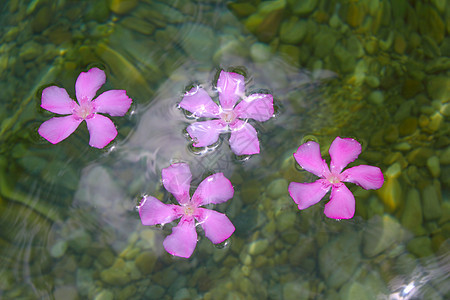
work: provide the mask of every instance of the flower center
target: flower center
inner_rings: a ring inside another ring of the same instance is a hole
[[[79,106],[77,105],[74,110],[74,115],[79,118],[84,120],[84,119],[88,118],[93,114],[94,110],[94,104],[90,101],[86,99],[82,99]]]
[[[195,207],[194,207],[190,205],[187,205],[182,208],[184,208],[184,212],[185,216],[193,216],[193,215],[195,211]]]
[[[339,175],[332,174],[326,179],[332,184],[337,184],[341,182],[340,177],[339,179]]]
[[[236,117],[236,115],[234,111],[232,110],[224,110],[220,113],[220,117],[222,121],[228,124],[229,124],[235,121]]]

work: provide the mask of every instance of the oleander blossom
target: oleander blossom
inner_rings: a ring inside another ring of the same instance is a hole
[[[325,206],[324,212],[327,217],[335,219],[349,219],[353,217],[355,212],[355,198],[343,182],[351,182],[360,186],[365,189],[380,189],[384,182],[384,178],[381,170],[377,167],[366,165],[360,165],[342,171],[347,165],[355,160],[361,152],[361,147],[360,143],[353,139],[336,137],[330,146],[329,153],[331,158],[330,169],[322,158],[320,151],[319,144],[313,141],[302,144],[294,154],[294,158],[303,169],[314,174],[321,178],[316,181],[311,183],[303,183],[291,182],[289,186],[289,193],[300,210],[305,209],[319,202],[331,188],[330,200]]]
[[[184,96],[182,100],[179,104],[180,107],[190,112],[197,118],[211,118],[212,120],[201,121],[191,124],[187,128],[187,132],[194,141],[193,147],[205,147],[214,144],[218,139],[221,133],[231,132],[229,142],[232,151],[237,155],[250,155],[260,153],[260,148],[256,130],[252,125],[248,123],[248,119],[252,119],[260,122],[268,121],[274,115],[273,98],[272,94],[256,93],[245,96],[245,83],[244,76],[233,72],[227,72],[222,70],[217,81],[217,88],[220,106],[215,103],[204,89],[198,86],[191,88]]]
[[[86,121],[90,136],[89,146],[99,148],[103,148],[113,140],[117,135],[117,131],[113,122],[108,118],[98,113],[104,113],[114,116],[122,116],[126,114],[133,100],[127,96],[125,90],[110,90],[104,92],[94,99],[98,89],[106,82],[106,76],[104,71],[97,68],[93,68],[86,72],[81,72],[76,81],[75,87],[77,103],[71,99],[65,89],[55,86],[49,86],[43,90],[41,100],[41,107],[51,112],[68,116],[58,117],[54,117],[46,121],[39,127],[38,131],[40,135],[53,144],[58,143],[65,139],[75,131],[82,121]]]
[[[163,243],[165,250],[172,255],[187,258],[191,256],[197,244],[197,237],[196,226],[199,225],[203,228],[205,235],[212,243],[217,244],[222,242],[229,238],[236,229],[226,215],[212,210],[200,207],[209,204],[217,204],[225,202],[232,198],[234,194],[234,190],[230,181],[221,173],[217,173],[207,177],[200,184],[191,198],[189,192],[192,175],[188,164],[182,163],[176,163],[162,170],[162,182],[167,191],[171,193],[180,205],[170,204],[165,204],[154,197],[150,196],[145,196],[138,207],[140,217],[143,225],[150,225],[165,224],[171,222],[176,219],[181,218],[177,226],[172,228],[172,233],[166,237]]]

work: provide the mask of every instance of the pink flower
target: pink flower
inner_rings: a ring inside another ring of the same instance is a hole
[[[73,133],[83,120],[85,120],[90,134],[90,138],[89,145],[97,148],[103,148],[116,137],[117,131],[112,121],[108,118],[97,113],[106,113],[112,116],[121,116],[125,115],[131,104],[132,100],[126,94],[126,90],[111,90],[103,93],[93,100],[98,89],[105,83],[106,79],[105,72],[97,68],[93,68],[86,72],[80,73],[75,84],[76,96],[78,103],[71,99],[65,89],[55,86],[48,87],[43,90],[41,107],[51,112],[68,116],[54,117],[42,124],[38,131],[40,135],[53,144],[59,143]]]
[[[165,224],[182,217],[177,226],[173,227],[171,234],[165,238],[163,245],[167,252],[173,255],[188,258],[190,257],[196,247],[197,239],[196,225],[200,225],[203,229],[207,238],[211,240],[212,243],[217,244],[223,242],[231,236],[235,229],[233,225],[226,215],[212,210],[199,207],[212,203],[217,204],[225,202],[233,197],[234,191],[230,181],[224,177],[223,173],[216,173],[204,179],[200,184],[191,199],[189,194],[190,184],[192,176],[188,164],[182,163],[176,163],[162,170],[162,181],[165,188],[173,195],[180,205],[166,204],[151,196],[145,196],[138,207],[142,225],[150,225]]]
[[[229,141],[232,151],[237,155],[249,155],[259,153],[260,149],[256,131],[254,127],[247,122],[247,118],[262,122],[266,121],[272,117],[274,113],[273,102],[273,96],[269,94],[255,93],[245,97],[245,85],[244,76],[236,73],[226,72],[222,70],[217,81],[217,87],[220,105],[215,103],[203,88],[195,87],[186,93],[178,106],[192,113],[198,118],[213,118],[213,120],[202,121],[191,124],[187,127],[187,131],[194,141],[194,147],[203,147],[211,145],[215,143],[221,133],[232,132]],[[236,104],[239,99],[243,99],[237,105]]]
[[[294,156],[299,165],[304,169],[320,177],[317,181],[310,183],[303,183],[291,182],[289,186],[289,193],[300,210],[305,209],[319,202],[331,188],[330,200],[325,206],[324,212],[327,217],[337,219],[349,219],[353,217],[355,210],[355,200],[353,195],[343,182],[350,182],[355,183],[365,189],[378,189],[384,184],[384,178],[381,170],[377,167],[366,165],[361,165],[350,168],[342,172],[343,169],[357,158],[361,152],[361,145],[354,139],[337,137],[330,146],[329,153],[331,158],[330,169],[322,158],[320,153],[319,144],[315,142],[310,141],[300,146]]]

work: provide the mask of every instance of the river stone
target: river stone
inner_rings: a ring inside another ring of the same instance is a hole
[[[276,222],[278,232],[282,232],[291,228],[292,228],[295,223],[298,213],[293,211],[285,211],[276,216]]]
[[[422,35],[429,36],[439,45],[445,37],[445,26],[438,12],[432,7],[428,5],[422,5],[422,8],[418,8],[419,29]]]
[[[362,3],[355,2],[351,2],[353,3],[350,3],[347,9],[347,15],[346,17],[347,23],[353,27],[357,27],[361,25],[364,19],[365,15],[364,8]]]
[[[427,159],[427,161],[426,166],[427,164],[428,169],[434,178],[438,178],[440,175],[440,166],[439,159],[437,156],[433,156]]]
[[[78,229],[70,234],[68,242],[68,244],[71,248],[77,252],[81,252],[87,248],[91,243],[92,239],[90,235],[83,229]]]
[[[408,242],[407,246],[407,250],[411,252],[413,254],[418,257],[427,257],[433,255],[433,252],[430,238],[426,236],[421,236],[423,237],[417,237]]]
[[[77,289],[82,295],[86,295],[90,289],[94,286],[94,280],[93,276],[94,270],[81,268],[78,268],[76,272],[76,285]]]
[[[121,286],[126,284],[130,281],[130,277],[126,272],[125,263],[121,264],[119,264],[116,262],[113,266],[107,269],[102,271],[100,274],[102,281],[108,284],[115,285],[119,285]]]
[[[151,35],[155,30],[155,25],[146,21],[142,19],[134,17],[125,17],[120,24],[124,25],[123,26],[128,28],[145,35]]]
[[[54,300],[75,300],[79,299],[78,291],[77,290],[75,286],[65,285],[61,286],[56,287],[53,293]]]
[[[422,191],[422,201],[423,213],[425,220],[433,220],[438,219],[441,217],[442,213],[441,207],[438,195],[436,189],[433,185],[427,185]]]
[[[388,212],[393,212],[402,204],[403,198],[401,185],[396,177],[388,177],[383,185],[377,192],[384,204]]]
[[[95,296],[94,300],[113,300],[114,298],[114,293],[109,290],[104,290],[106,289],[102,290]]]
[[[48,27],[52,20],[53,14],[51,10],[51,6],[49,5],[43,5],[36,14],[34,18],[32,19],[31,24],[31,28],[34,33],[39,33],[41,32]]]
[[[158,285],[152,285],[146,290],[145,294],[145,298],[153,300],[154,299],[161,299],[165,292],[165,289],[162,287]]]
[[[24,60],[25,61],[33,60],[39,56],[43,54],[43,49],[42,45],[37,43],[33,41],[32,41],[25,43],[20,49],[20,55],[19,53],[20,58]]]
[[[421,204],[419,190],[413,188],[408,191],[404,210],[401,218],[401,222],[404,227],[414,232],[415,233],[419,227],[421,227],[423,220]]]
[[[408,117],[401,121],[398,127],[399,132],[400,136],[407,136],[412,134],[417,130],[418,122],[417,118],[412,117]]]
[[[292,282],[288,282],[283,285],[283,299],[286,300],[309,299],[310,289],[310,285],[308,281],[302,281],[304,282],[296,281],[290,281]]]
[[[120,14],[124,14],[128,12],[129,12],[136,7],[139,1],[137,0],[111,0],[109,3],[109,8],[115,13]]]
[[[292,44],[297,44],[301,42],[305,36],[306,34],[306,21],[301,21],[296,17],[291,17],[290,19],[285,21],[281,24],[280,31],[280,40],[285,43]]]
[[[364,49],[362,44],[358,38],[357,39],[356,35],[352,35],[347,41],[347,45],[346,46],[347,50],[351,53],[351,55],[357,58],[361,58],[364,54]]]
[[[137,256],[135,260],[135,264],[141,273],[144,275],[150,274],[153,271],[157,258],[154,252],[146,251],[141,253]]]
[[[339,294],[341,300],[369,300],[376,299],[370,295],[372,291],[371,291],[366,288],[366,286],[356,281],[349,281],[340,289]]]
[[[115,257],[114,253],[109,249],[103,249],[99,254],[97,258],[100,263],[105,267],[109,267],[113,264]]]
[[[326,56],[332,51],[335,46],[337,40],[338,34],[332,30],[325,28],[327,27],[322,27],[318,34],[314,36],[313,40],[314,48],[315,46],[314,55],[318,58],[322,58]]]
[[[57,258],[62,257],[65,253],[67,249],[68,245],[67,241],[64,240],[56,242],[51,248],[50,251],[50,255],[55,258]]]
[[[192,23],[185,23],[180,29],[180,36],[184,37],[180,41],[183,49],[186,53],[195,59],[202,61],[209,62],[213,55],[217,46],[216,41],[215,35],[213,29],[205,25]]]
[[[288,0],[288,2],[294,14],[299,15],[306,15],[312,12],[315,8],[318,2],[318,0],[306,0],[302,1],[292,0]]]
[[[439,158],[440,158],[440,164],[445,165],[446,165],[450,164],[450,146],[448,146],[441,154]]]
[[[366,257],[373,257],[380,254],[386,250],[390,247],[395,243],[400,243],[402,240],[403,232],[401,227],[397,220],[389,215],[387,213],[381,217],[379,216],[375,216],[368,221],[367,229],[365,231],[363,242],[363,252]]]
[[[377,90],[372,92],[371,92],[368,97],[368,100],[374,104],[378,105],[382,105],[384,101],[384,96],[382,91],[381,90]]]
[[[449,94],[450,96],[450,77],[446,76],[434,76],[436,77],[431,77],[428,79],[427,86],[427,91],[432,100],[439,100],[443,103],[448,100]]]
[[[340,235],[323,246],[319,252],[319,264],[320,272],[330,288],[338,288],[352,277],[354,272],[359,265],[361,260],[361,256],[359,251],[360,245],[360,236],[355,232],[350,231]]]
[[[269,245],[269,241],[266,239],[259,239],[255,241],[254,241],[249,244],[249,254],[255,256],[261,254],[265,252]]]
[[[282,196],[286,195],[286,194],[288,190],[288,181],[283,178],[278,178],[280,179],[276,179],[269,184],[267,188],[267,194],[273,199],[277,199]]]
[[[434,153],[433,149],[424,147],[420,147],[413,150],[407,155],[407,159],[409,163],[420,167],[425,166],[428,159],[430,157],[434,155]]]
[[[270,46],[264,43],[254,43],[250,48],[250,53],[251,57],[254,62],[265,62],[269,60],[270,59],[272,55]]]

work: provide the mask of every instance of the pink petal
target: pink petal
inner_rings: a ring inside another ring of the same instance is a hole
[[[332,143],[329,150],[330,158],[331,156],[330,170],[332,173],[337,174],[341,172],[343,168],[356,159],[361,152],[361,147],[360,143],[353,139],[349,138],[343,138],[337,137]]]
[[[225,202],[233,197],[234,193],[233,187],[230,181],[221,173],[216,173],[204,179],[200,184],[193,195],[192,200],[197,206],[205,205],[210,203],[217,204]]]
[[[46,88],[42,92],[41,103],[41,107],[51,112],[59,114],[72,114],[75,107],[77,105],[76,102],[71,99],[65,89],[55,86],[51,86]]]
[[[185,94],[182,100],[179,105],[182,108],[192,113],[197,117],[208,117],[213,118],[218,116],[219,112],[219,108],[217,104],[213,102],[213,101],[206,91],[202,88],[195,86],[190,91]]]
[[[82,119],[76,119],[71,115],[63,117],[55,117],[50,119],[46,121],[39,127],[38,132],[40,135],[53,144],[59,143],[61,141],[65,139],[76,130],[76,129],[82,121]]]
[[[188,164],[184,163],[177,163],[169,166],[169,167],[162,169],[162,180],[163,184],[167,191],[174,195],[174,196],[180,204],[186,204],[190,199],[189,192],[192,175]]]
[[[311,183],[304,183],[290,182],[288,189],[290,195],[300,210],[305,209],[319,202],[325,195],[329,190],[331,186],[327,180],[320,179],[316,181]]]
[[[194,222],[194,219],[187,220],[183,217],[180,221],[178,225],[172,229],[172,233],[166,237],[163,243],[164,247],[168,253],[180,257],[189,258],[192,254],[195,249],[197,242],[197,235]]]
[[[117,135],[117,131],[115,126],[113,122],[108,118],[102,115],[98,114],[93,114],[93,116],[89,118],[86,118],[87,126],[90,134],[90,138],[89,145],[96,148],[103,148],[113,140]]]
[[[356,184],[362,187],[367,190],[368,189],[380,189],[384,182],[384,178],[381,170],[377,167],[366,165],[360,165],[348,169],[342,172],[341,176],[345,179],[342,180],[346,182],[351,182]]]
[[[227,126],[222,124],[219,120],[211,120],[207,121],[197,122],[192,124],[187,127],[187,131],[191,137],[194,141],[194,147],[203,147],[211,145],[217,142],[218,138],[221,133],[226,131]]]
[[[220,243],[224,241],[230,237],[235,230],[235,228],[231,222],[226,215],[215,211],[207,209],[199,208],[199,215],[197,219],[199,223],[202,227],[204,231],[207,238],[211,240],[211,242],[215,244]]]
[[[349,189],[343,184],[338,187],[333,187],[331,193],[330,200],[325,206],[324,212],[327,217],[335,219],[349,219],[353,217],[355,212],[355,200],[353,195]]]
[[[133,100],[127,96],[125,90],[111,90],[102,93],[94,100],[95,104],[95,112],[106,113],[112,116],[122,116],[126,114]]]
[[[324,161],[321,156],[319,144],[313,141],[308,141],[300,146],[294,154],[294,157],[299,165],[305,170],[314,174],[319,177],[323,177],[325,173],[329,172],[328,167]]]
[[[141,221],[143,225],[152,225],[163,224],[169,223],[181,216],[177,211],[178,206],[169,204],[165,204],[160,201],[154,197],[150,196],[146,196],[142,199],[138,208]]]
[[[230,126],[232,130],[231,135],[229,140],[230,146],[233,152],[237,155],[249,155],[256,154],[260,152],[259,142],[256,131],[254,127],[248,123],[241,120],[236,120],[235,124]]]
[[[226,110],[228,109],[232,109],[235,105],[237,101],[245,96],[245,81],[244,76],[239,74],[230,72],[226,72],[222,70],[219,76],[217,83],[217,89],[219,93],[219,100],[222,108]]]
[[[266,121],[272,117],[274,113],[273,100],[273,96],[269,94],[251,94],[250,96],[246,97],[240,102],[236,106],[234,110],[239,118],[250,118],[261,122]]]
[[[104,84],[106,80],[106,76],[104,71],[97,68],[93,68],[86,72],[81,72],[77,79],[75,86],[77,100],[80,102],[83,98],[88,100],[92,100],[95,96],[99,88]]]

